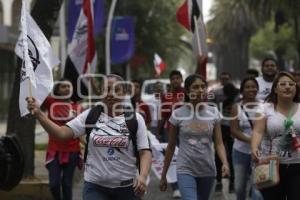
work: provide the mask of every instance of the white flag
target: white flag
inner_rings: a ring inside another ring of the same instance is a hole
[[[68,47],[68,53],[71,60],[75,66],[77,71],[79,75],[87,73],[89,72],[94,74],[97,62],[97,58],[95,48],[95,44],[93,36],[93,28],[94,30],[93,23],[93,4],[91,0],[83,0],[82,8],[75,28],[72,40]],[[89,62],[91,69],[87,69]]]
[[[15,48],[15,52],[23,61],[21,72],[20,87],[19,104],[21,116],[28,114],[26,99],[29,95],[29,82],[31,79],[32,85],[32,96],[41,104],[51,91],[53,87],[53,81],[52,68],[59,64],[59,60],[54,54],[50,44],[46,37],[44,35],[23,4],[22,10],[22,14],[21,25],[22,32],[17,43]],[[31,75],[26,72],[32,71]],[[34,77],[32,80],[32,76]],[[35,82],[34,84],[33,79]]]

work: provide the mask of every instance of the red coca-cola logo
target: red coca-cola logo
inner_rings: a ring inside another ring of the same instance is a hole
[[[127,136],[103,136],[95,135],[93,138],[93,142],[95,146],[108,147],[114,147],[123,148],[127,148],[129,143],[129,140]]]

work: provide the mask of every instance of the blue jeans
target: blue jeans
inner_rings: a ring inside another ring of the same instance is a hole
[[[182,197],[180,198],[183,200],[208,200],[213,187],[215,181],[215,177],[196,177],[186,174],[177,174],[178,186]]]
[[[235,187],[236,199],[239,200],[246,200],[247,198],[247,184],[249,180],[250,180],[252,187],[251,186],[252,192],[252,198],[253,200],[257,200],[262,199],[260,194],[259,192],[252,183],[251,175],[252,173],[252,162],[251,155],[237,151],[237,150],[233,149],[232,154],[233,164],[235,176]]]
[[[46,166],[48,170],[49,174],[49,184],[50,190],[54,199],[55,200],[72,200],[72,187],[74,172],[79,160],[79,152],[71,152],[70,155],[69,162],[66,164],[59,164],[58,156],[56,155],[54,160],[52,161]],[[62,192],[61,191],[62,188]]]
[[[135,196],[134,191],[132,186],[115,188],[110,188],[104,187],[88,182],[85,181],[84,183],[83,192],[83,200],[138,200],[138,197]]]

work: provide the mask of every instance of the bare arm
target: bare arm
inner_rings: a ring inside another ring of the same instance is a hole
[[[222,135],[220,122],[217,122],[214,128],[214,132],[215,146],[217,153],[222,163],[223,164],[222,169],[223,176],[228,175],[230,174],[229,170],[229,166],[228,163],[225,149],[222,138]]]
[[[30,97],[27,98],[28,105],[27,105],[30,112],[37,118],[44,129],[52,136],[60,140],[68,140],[73,138],[74,134],[71,128],[70,128],[66,126],[59,126],[50,120],[40,109],[38,104],[34,98]]]
[[[257,161],[258,160],[260,155],[259,152],[258,147],[260,144],[263,136],[265,132],[266,121],[266,117],[262,116],[262,114],[257,114],[256,117],[257,119],[255,123],[254,124],[253,133],[251,141],[251,152],[253,159]]]
[[[168,139],[168,144],[166,150],[165,156],[163,169],[161,177],[160,186],[161,191],[165,191],[167,188],[167,182],[166,177],[168,169],[172,160],[172,159],[176,146],[177,137],[178,133],[177,127],[176,127],[171,124],[170,125],[170,133]]]
[[[147,150],[141,150],[139,151],[140,161],[140,175],[146,178],[147,178],[148,174],[149,176],[149,171],[151,166],[152,160],[152,155],[151,151]]]
[[[240,129],[239,126],[239,122],[236,116],[238,116],[238,105],[236,104],[232,107],[231,115],[232,119],[231,122],[231,128],[230,126],[232,136],[237,139],[247,143],[250,144],[251,140],[251,138],[246,136]]]
[[[139,175],[134,185],[134,191],[137,196],[141,196],[144,195],[147,185],[146,187],[147,179],[149,174],[150,166],[151,168],[152,156],[151,151],[147,150],[141,150],[139,151],[140,161],[140,170]]]

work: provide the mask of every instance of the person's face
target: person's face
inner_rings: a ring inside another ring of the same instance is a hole
[[[222,74],[220,77],[221,86],[222,84],[223,86],[229,82],[230,80],[230,76],[227,74]]]
[[[275,93],[276,93],[278,98],[289,99],[294,99],[294,98],[296,94],[296,82],[292,80],[292,79],[287,76],[282,76],[279,80],[277,84],[275,89]]]
[[[70,82],[68,81],[64,81],[59,83],[58,92],[59,96],[60,96],[64,97],[69,98],[71,93],[72,93],[72,86]]]
[[[253,80],[249,80],[245,83],[243,92],[242,94],[245,100],[246,99],[255,99],[255,98],[257,94],[258,90],[257,86]]]
[[[173,75],[170,79],[171,84],[172,88],[180,88],[183,80],[182,81],[182,77],[178,75]]]
[[[206,93],[207,87],[205,83],[201,79],[197,79],[190,85],[188,94],[191,102],[200,102],[204,100]]]
[[[272,60],[269,60],[265,61],[262,67],[262,74],[267,76],[271,76],[271,77],[276,75],[277,71],[277,67],[276,63]]]
[[[125,93],[123,85],[114,77],[108,77],[107,80],[107,87],[103,89],[104,95],[103,101],[108,107],[112,108],[115,104],[120,103],[124,100]]]

